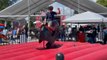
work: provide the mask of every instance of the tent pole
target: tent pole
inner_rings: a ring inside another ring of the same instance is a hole
[[[78,0],[77,0],[78,2],[78,15],[80,11],[79,10],[79,5],[80,1]]]
[[[11,21],[11,28],[13,28],[13,21]]]
[[[102,40],[103,42],[104,35],[103,30],[104,26],[103,25],[104,23],[102,22],[104,22],[102,18],[101,30],[102,36]]]
[[[27,20],[28,28],[28,42],[30,39],[29,40],[30,36],[30,0],[28,0],[28,22]]]
[[[103,20],[101,24],[100,22],[100,41],[103,41],[103,25],[102,27],[103,22]]]
[[[79,24],[78,22],[77,31],[79,31],[79,27],[80,29]]]

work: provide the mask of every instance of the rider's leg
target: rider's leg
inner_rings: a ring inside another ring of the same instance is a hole
[[[56,32],[56,30],[59,25],[57,21],[55,20],[53,21],[52,22],[52,26],[54,30],[53,31],[52,36],[54,36]]]
[[[53,22],[52,21],[48,21],[48,29],[52,32],[52,36],[54,36],[55,32],[55,26],[51,26],[53,25]]]
[[[53,35],[54,28],[52,26],[52,21],[48,21],[48,30],[52,32]]]

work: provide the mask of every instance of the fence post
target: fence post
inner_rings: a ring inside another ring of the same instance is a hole
[[[64,60],[64,55],[62,53],[58,53],[57,55],[56,53],[56,60]]]

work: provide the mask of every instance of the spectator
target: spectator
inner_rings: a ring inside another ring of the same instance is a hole
[[[26,24],[24,28],[25,29],[25,33],[27,39],[28,37],[28,24]]]
[[[3,28],[3,34],[6,35],[7,35],[7,31],[8,31],[6,27],[4,30]]]
[[[104,39],[103,40],[105,45],[107,41],[107,28],[104,28],[103,33],[104,31]]]
[[[60,37],[62,41],[65,41],[66,37],[65,39],[65,28],[63,24],[60,28],[61,28],[60,31],[61,29],[60,33]]]
[[[85,42],[85,33],[83,31],[79,31],[78,36],[78,41],[81,42]]]

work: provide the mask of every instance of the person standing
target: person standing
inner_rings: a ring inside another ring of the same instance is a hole
[[[81,42],[85,42],[85,33],[84,32],[80,30],[78,34],[78,41]]]
[[[107,42],[107,28],[104,28],[104,32],[103,30],[104,35],[104,39],[103,40],[105,45]]]

